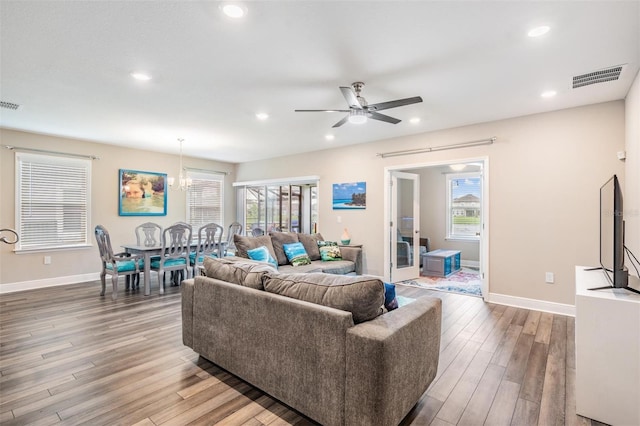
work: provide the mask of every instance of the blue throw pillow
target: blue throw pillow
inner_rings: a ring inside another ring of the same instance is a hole
[[[395,289],[395,285],[388,283],[384,283],[385,291],[385,299],[384,304],[385,308],[389,311],[396,309],[398,306]]]
[[[299,266],[311,264],[311,261],[302,243],[298,242],[296,243],[284,244],[283,247],[285,254],[291,265],[295,266]]]
[[[247,254],[250,259],[263,262],[267,262],[272,265],[277,269],[278,265],[274,258],[270,254],[266,246],[261,246],[254,249],[247,250]]]

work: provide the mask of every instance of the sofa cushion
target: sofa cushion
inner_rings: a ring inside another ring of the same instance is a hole
[[[247,237],[235,234],[233,237],[236,248],[236,256],[245,258],[249,258],[247,251],[248,250],[260,247],[261,246],[266,246],[272,256],[277,259],[272,242],[271,238],[268,236],[251,237]]]
[[[275,257],[278,262],[278,265],[284,265],[290,262],[288,260],[283,248],[284,244],[289,244],[298,242],[298,234],[294,233],[276,232],[270,232],[269,234],[275,254]]]
[[[303,246],[301,242],[295,242],[297,243],[284,244],[283,247],[285,253],[288,260],[291,265],[296,266],[308,265],[311,264],[311,261]]]
[[[298,240],[304,245],[305,249],[311,260],[320,260],[321,257],[318,246],[318,242],[325,240],[320,233],[308,234],[298,233]]]
[[[261,246],[254,249],[247,250],[247,253],[250,259],[271,264],[273,266],[277,269],[278,265],[277,262],[269,252],[266,246]]]
[[[263,282],[265,291],[350,312],[352,313],[354,324],[370,320],[380,315],[385,297],[385,292],[383,282],[375,277],[363,276],[345,276],[317,273],[309,274],[276,274],[268,275]]]
[[[254,263],[230,260],[225,258],[214,258],[206,257],[204,260],[204,269],[206,276],[212,278],[260,290],[264,290],[263,281],[270,273],[277,273],[277,270],[271,265],[264,263]]]

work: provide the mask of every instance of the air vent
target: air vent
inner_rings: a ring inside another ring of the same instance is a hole
[[[2,108],[14,110],[18,110],[21,106],[21,105],[13,103],[2,101],[0,101],[0,107]]]
[[[604,83],[606,82],[618,80],[623,69],[625,65],[620,65],[600,70],[573,77],[573,83],[572,88],[577,88],[593,84]]]

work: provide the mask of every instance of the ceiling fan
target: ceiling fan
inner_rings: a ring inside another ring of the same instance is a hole
[[[331,127],[340,127],[348,121],[355,124],[360,124],[366,122],[368,118],[395,124],[401,122],[401,120],[379,113],[377,111],[418,103],[424,101],[419,96],[374,104],[369,105],[365,99],[359,95],[365,83],[361,82],[355,82],[349,87],[339,87],[349,106],[349,109],[337,110],[295,110],[295,112],[345,112],[349,114]]]

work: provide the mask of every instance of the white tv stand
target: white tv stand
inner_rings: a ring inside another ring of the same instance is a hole
[[[624,289],[615,289],[587,290],[593,288],[606,286],[608,282],[602,270],[585,271],[588,267],[576,266],[576,306],[575,329],[576,365],[576,410],[577,414],[611,425],[640,425],[640,295]],[[629,276],[629,286],[640,289],[640,282],[637,277]]]

